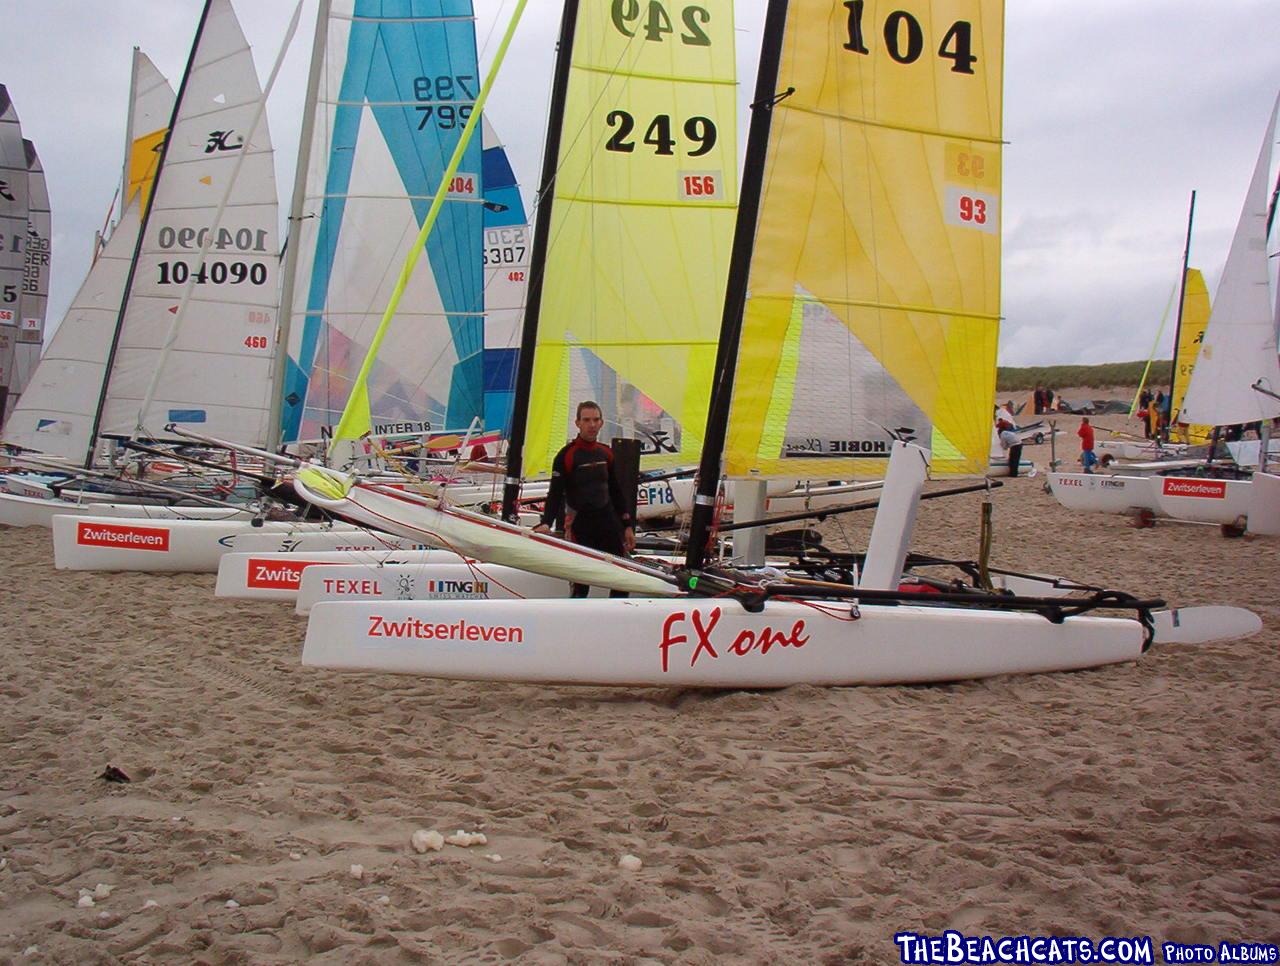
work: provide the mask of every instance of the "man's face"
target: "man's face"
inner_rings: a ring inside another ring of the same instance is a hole
[[[575,420],[575,424],[581,437],[588,442],[595,442],[604,422],[600,409],[590,408],[585,408]]]

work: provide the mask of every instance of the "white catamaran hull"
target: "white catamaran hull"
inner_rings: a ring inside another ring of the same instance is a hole
[[[0,493],[0,525],[16,527],[35,526],[49,528],[55,516],[62,515],[130,517],[156,519],[211,519],[216,520],[247,519],[252,515],[248,510],[207,506],[189,507],[176,507],[155,504],[75,503],[60,499],[23,497]]]
[[[753,615],[732,601],[651,599],[544,601],[535,606],[516,600],[320,602],[312,608],[302,662],[308,666],[381,670],[462,679],[585,684],[728,687],[782,687],[800,683],[818,685],[907,684],[979,678],[1002,674],[1071,670],[1138,659],[1144,636],[1137,620],[1086,616],[1069,617],[1060,625],[1033,614],[938,607],[862,605],[853,618],[848,604],[826,601],[819,606],[777,601]]]
[[[569,599],[570,582],[500,565],[457,563],[440,563],[445,557],[436,557],[431,562],[389,561],[384,565],[348,563],[302,572],[295,608],[299,614],[308,614],[316,604],[326,601],[360,601],[397,600],[405,601],[456,600]],[[607,597],[608,589],[591,587],[589,597]]]
[[[238,547],[237,541],[247,541],[257,552],[322,549],[369,549],[373,544],[385,549],[403,549],[406,542],[389,536],[376,537],[346,524],[332,524],[268,521],[254,528],[251,521],[164,520],[123,520],[117,517],[80,517],[61,515],[52,519],[55,565],[58,569],[115,571],[216,573],[221,556]]]
[[[1110,513],[1126,513],[1135,510],[1157,510],[1157,505],[1152,477],[1073,473],[1049,473],[1048,480],[1050,490],[1059,503],[1068,509]]]
[[[219,561],[215,595],[221,597],[249,599],[296,600],[305,573],[308,568],[334,568],[351,573],[354,579],[365,581],[373,571],[380,572],[383,568],[400,566],[421,568],[427,564],[450,564],[463,562],[458,555],[443,550],[375,551],[333,550],[321,551],[307,551],[241,552],[244,540],[237,540],[237,551],[224,554]]]

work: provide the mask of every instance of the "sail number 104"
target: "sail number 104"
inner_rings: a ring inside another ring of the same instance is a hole
[[[896,10],[886,15],[882,32],[885,52],[898,64],[912,64],[920,58],[924,50],[924,31],[919,20],[906,10]],[[972,23],[961,20],[953,23],[942,39],[936,56],[953,61],[952,72],[971,75],[975,73],[973,65],[979,60],[972,50]],[[865,0],[846,0],[843,5],[848,11],[846,27],[847,37],[842,45],[844,49],[860,55],[870,55],[864,23],[865,11]]]

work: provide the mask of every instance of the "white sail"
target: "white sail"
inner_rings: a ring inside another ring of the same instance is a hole
[[[50,340],[20,402],[5,427],[3,441],[69,460],[82,460],[87,451],[118,314],[138,236],[142,204],[149,197],[161,146],[173,110],[174,92],[146,55],[133,49],[133,84],[125,158],[126,197],[122,215]]]
[[[532,233],[516,179],[503,146],[486,115],[483,121],[484,248],[484,425],[486,430],[507,436],[514,394],[515,373],[519,351],[521,323],[523,319],[532,249]]]
[[[1179,422],[1222,426],[1280,417],[1280,377],[1275,326],[1269,287],[1269,269],[1266,249],[1270,162],[1280,98],[1276,100],[1218,289],[1198,359],[1185,396]]]
[[[29,211],[24,259],[24,271],[20,307],[20,322],[14,359],[14,375],[10,396],[20,398],[29,383],[40,358],[49,290],[51,255],[51,217],[49,197],[43,168],[34,145],[30,140],[23,140],[28,168]]]
[[[285,440],[314,438],[337,422],[395,285],[405,252],[417,234],[480,88],[471,3],[408,5],[335,0],[322,11],[323,55],[314,66],[311,138],[303,147],[308,163],[291,241],[297,260],[289,297],[290,341],[282,421]],[[367,384],[374,429],[395,424],[397,432],[467,428],[483,407],[483,341],[481,145],[477,137],[468,148],[420,264],[412,276]]]
[[[11,404],[6,400],[15,381],[15,351],[20,321],[20,304],[24,267],[24,248],[27,235],[28,200],[26,159],[18,117],[6,88],[0,84],[0,421],[11,410]]]
[[[257,446],[266,442],[275,346],[278,259],[276,190],[271,144],[265,118],[249,133],[263,96],[250,51],[229,0],[208,0],[153,190],[112,356],[99,428],[101,434],[163,437],[167,423],[184,424],[228,440]],[[213,218],[225,199],[225,209],[218,225]],[[181,306],[180,326],[172,328]]]

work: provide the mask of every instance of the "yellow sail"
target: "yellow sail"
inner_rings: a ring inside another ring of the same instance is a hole
[[[163,128],[134,139],[130,146],[128,158],[128,182],[125,200],[122,208],[126,210],[136,194],[141,194],[141,205],[144,212],[149,202],[152,187],[157,171],[160,152],[168,130]]]
[[[1202,273],[1197,269],[1188,269],[1185,282],[1180,332],[1178,344],[1175,348],[1175,381],[1171,412],[1179,414],[1204,337],[1211,311],[1210,299]],[[1176,424],[1171,429],[1172,438],[1176,441],[1197,444],[1208,442],[1214,427],[1197,424]]]
[[[891,438],[911,438],[933,451],[934,473],[983,473],[988,460],[999,317],[1003,11],[1001,0],[941,0],[937,2],[793,0],[789,5],[754,248],[725,456],[725,473],[824,479],[882,475]]]
[[[601,438],[623,435],[641,438],[645,469],[694,464],[702,447],[737,201],[734,32],[732,0],[706,0],[694,5],[589,1],[579,8],[564,115],[523,458],[527,475],[547,474],[556,451],[573,435],[575,404],[590,397],[602,405],[607,424]]]

